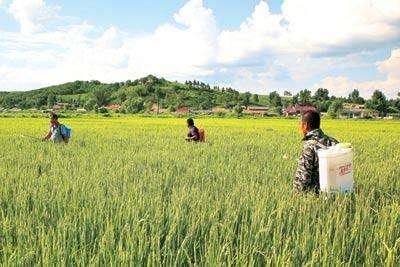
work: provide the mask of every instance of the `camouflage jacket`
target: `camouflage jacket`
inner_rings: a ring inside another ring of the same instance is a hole
[[[294,179],[293,184],[294,188],[298,191],[312,191],[318,194],[319,190],[319,162],[317,152],[319,149],[327,147],[334,145],[338,143],[338,141],[324,134],[321,129],[317,129],[308,133],[303,140],[304,142],[303,149],[298,163],[298,167]]]

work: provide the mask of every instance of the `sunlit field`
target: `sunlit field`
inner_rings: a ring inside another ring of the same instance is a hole
[[[45,143],[21,136],[43,136],[48,128],[48,119],[0,118],[0,263],[6,265],[119,265],[252,265],[275,264],[281,266],[306,264],[341,265],[400,265],[400,122],[323,121],[323,130],[341,141],[353,143],[355,158],[355,177],[357,191],[354,195],[329,198],[293,194],[292,181],[302,143],[298,128],[298,120],[268,119],[197,119],[197,126],[206,128],[207,144],[186,143],[184,139],[186,132],[185,119],[134,118],[93,118],[65,119],[60,121],[73,128],[73,138],[68,146]]]

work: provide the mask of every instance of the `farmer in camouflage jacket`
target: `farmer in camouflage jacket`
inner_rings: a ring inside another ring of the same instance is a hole
[[[324,134],[320,127],[320,116],[318,112],[314,111],[307,111],[302,117],[300,126],[301,130],[304,135],[304,143],[302,152],[299,161],[293,184],[296,191],[310,191],[318,194],[320,189],[319,186],[319,163],[317,151],[322,148],[325,148],[337,144],[338,141]]]

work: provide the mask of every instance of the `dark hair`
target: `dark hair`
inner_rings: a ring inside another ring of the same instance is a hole
[[[187,124],[190,126],[194,126],[194,120],[192,118],[188,118],[190,119],[187,119]]]
[[[319,129],[321,120],[319,112],[315,111],[306,111],[302,116],[302,121],[303,123],[307,123],[311,130]]]
[[[55,113],[51,113],[51,117],[50,115],[51,119],[58,120],[58,115]]]

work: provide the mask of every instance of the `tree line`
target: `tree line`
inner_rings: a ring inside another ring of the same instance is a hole
[[[380,117],[392,113],[400,113],[400,93],[396,99],[387,99],[383,92],[378,90],[374,92],[370,99],[365,99],[360,96],[360,92],[356,89],[351,92],[347,98],[331,96],[328,89],[320,88],[313,93],[306,88],[295,95],[286,90],[282,96],[276,91],[266,95],[252,94],[248,92],[242,93],[229,87],[212,87],[208,84],[196,80],[183,83],[169,81],[150,75],[133,81],[129,80],[124,82],[105,84],[98,81],[78,81],[25,92],[0,92],[0,107],[8,109],[12,108],[29,109],[46,109],[51,108],[58,103],[66,103],[69,109],[84,108],[89,111],[102,111],[103,107],[111,103],[121,105],[121,111],[130,113],[148,112],[155,103],[161,108],[171,111],[184,106],[196,110],[208,110],[214,107],[220,107],[233,110],[239,114],[245,108],[252,105],[257,106],[268,106],[277,114],[281,114],[284,108],[293,105],[312,105],[322,112],[326,112],[333,117],[339,113],[345,103],[363,104],[369,109],[379,112]]]

